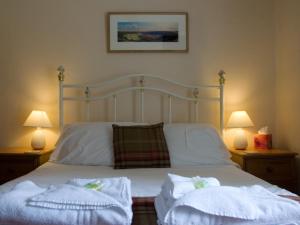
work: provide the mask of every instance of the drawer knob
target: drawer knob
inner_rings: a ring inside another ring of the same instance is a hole
[[[266,171],[269,173],[272,173],[273,172],[273,168],[269,167],[266,167]]]

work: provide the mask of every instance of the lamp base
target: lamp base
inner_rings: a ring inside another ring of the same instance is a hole
[[[237,150],[243,150],[247,149],[248,145],[248,143],[247,138],[243,129],[238,129],[236,132],[236,134],[234,140],[234,148]]]
[[[33,134],[31,142],[31,145],[34,150],[40,150],[44,149],[45,145],[45,135],[42,129],[41,128],[37,128]]]

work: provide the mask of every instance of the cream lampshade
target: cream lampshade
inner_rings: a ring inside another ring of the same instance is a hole
[[[243,150],[247,148],[248,144],[247,138],[243,129],[241,128],[253,127],[254,125],[246,111],[233,111],[228,121],[227,126],[229,128],[237,128],[234,140],[234,148],[237,149]]]
[[[44,127],[52,127],[52,125],[46,113],[47,112],[41,111],[33,110],[25,121],[24,126],[35,127],[37,128],[32,137],[31,144],[32,148],[36,150],[40,150],[44,148],[45,146],[45,135],[43,130],[41,129]]]

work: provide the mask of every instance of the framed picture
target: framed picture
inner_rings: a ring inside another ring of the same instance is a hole
[[[112,12],[108,14],[107,22],[108,34],[107,40],[108,42],[108,52],[188,52],[188,17],[187,13],[180,12],[168,13],[154,13]]]

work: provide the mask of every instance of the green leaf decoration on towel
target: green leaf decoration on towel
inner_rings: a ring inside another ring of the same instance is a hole
[[[207,187],[208,184],[207,181],[203,180],[196,180],[195,182],[194,180],[194,185],[195,189],[199,189]]]
[[[102,190],[103,186],[101,183],[101,181],[94,181],[96,182],[91,182],[86,184],[85,186],[84,184],[84,187],[91,190],[100,191]]]

